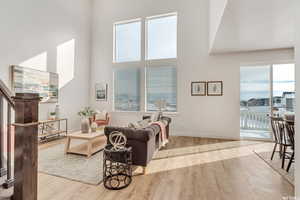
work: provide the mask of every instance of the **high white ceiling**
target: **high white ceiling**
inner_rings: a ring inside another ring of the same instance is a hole
[[[222,19],[215,37],[211,51],[212,53],[229,52],[249,51],[270,49],[289,48],[294,46],[294,32],[293,13],[294,5],[292,0],[229,0],[225,9]]]

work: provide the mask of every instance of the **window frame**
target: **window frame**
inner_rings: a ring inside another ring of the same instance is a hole
[[[179,114],[178,93],[178,60],[178,12],[171,12],[169,13],[163,14],[146,17],[120,21],[113,23],[113,57],[112,62],[113,86],[112,93],[113,95],[112,100],[113,112],[124,113],[148,113],[150,114],[156,111],[147,111],[147,68],[152,67],[164,67],[162,66],[170,67],[174,67],[176,70],[176,112],[168,111],[163,113],[171,116]],[[147,59],[147,48],[148,43],[147,28],[147,20],[159,18],[168,17],[170,16],[177,16],[176,31],[176,57],[174,58]],[[140,74],[140,111],[124,111],[115,109],[115,69],[122,69],[130,68],[139,68]],[[118,62],[116,60],[116,25],[133,23],[136,22],[141,22],[140,39],[140,60],[136,61],[132,61]]]
[[[142,18],[137,18],[133,19],[120,21],[113,23],[113,55],[112,62],[113,64],[128,63],[132,63],[141,62],[143,59],[143,55],[142,51],[143,51],[142,47],[143,39],[143,22]],[[119,25],[123,25],[132,23],[136,23],[134,22],[140,22],[140,45],[139,60],[131,61],[117,61],[116,56],[117,46],[116,38],[117,40],[116,31],[116,26]]]
[[[176,70],[176,111],[164,111],[164,113],[174,114],[178,113],[178,78],[178,69],[177,64],[176,64],[173,62],[163,62],[163,65],[160,64],[162,63],[156,63],[151,66],[149,66],[145,67],[144,74],[144,88],[145,92],[144,97],[145,97],[144,104],[144,111],[147,113],[154,113],[158,111],[149,111],[148,108],[148,95],[147,78],[147,72],[149,68],[168,67],[174,67]]]
[[[113,104],[113,112],[121,112],[125,113],[127,112],[131,113],[140,112],[143,110],[143,106],[145,106],[141,103],[144,101],[142,101],[144,97],[143,90],[144,85],[140,85],[140,97],[139,106],[139,110],[135,111],[125,110],[117,110],[115,106],[115,76],[116,78],[115,74],[116,70],[124,69],[122,70],[131,69],[138,69],[139,71],[139,82],[141,83],[143,79],[144,78],[140,75],[144,73],[144,68],[141,67],[136,65],[135,66],[131,66],[125,65],[127,66],[117,67],[113,67],[113,88],[112,86],[113,90],[112,92],[113,96],[112,98],[113,100],[112,106]]]

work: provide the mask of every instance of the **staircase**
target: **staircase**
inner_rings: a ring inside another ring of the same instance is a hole
[[[0,134],[1,138],[0,143],[0,185],[2,186],[0,189],[0,198],[4,199],[8,199],[12,196],[13,184],[12,159],[13,155],[13,150],[12,137],[13,137],[11,129],[12,113],[15,106],[14,102],[12,98],[12,94],[2,81],[0,81]]]
[[[37,122],[38,118],[38,106],[40,98],[38,94],[19,94],[13,95],[5,84],[0,79],[0,200],[37,200],[37,151],[38,137],[37,139],[38,126]],[[12,119],[14,115],[14,120]]]
[[[6,178],[5,177],[1,177],[0,180],[0,186],[1,184],[0,191],[0,200],[10,200],[13,194],[13,187],[12,187],[8,189],[3,188],[2,186],[5,182]]]

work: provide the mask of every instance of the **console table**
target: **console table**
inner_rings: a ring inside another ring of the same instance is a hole
[[[57,137],[58,137],[62,134],[65,134],[67,137],[68,131],[68,119],[64,118],[60,119],[48,120],[40,121],[38,122],[39,126],[39,131],[38,138],[42,141],[44,141],[50,138]],[[64,121],[64,126],[62,126],[62,124]]]

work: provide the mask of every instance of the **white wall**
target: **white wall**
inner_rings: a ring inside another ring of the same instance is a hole
[[[211,47],[211,52],[217,53],[224,52],[236,52],[274,49],[283,48],[292,48],[294,45],[294,37],[293,10],[296,4],[292,1],[272,0],[229,0],[223,13],[221,22],[218,26],[218,29],[212,46]]]
[[[211,49],[214,43],[215,38],[222,20],[223,15],[225,11],[226,6],[228,2],[228,0],[210,0],[210,15],[209,20],[210,22],[209,27],[210,33],[210,49]]]
[[[75,40],[75,53],[74,78],[63,87],[60,91],[59,103],[61,108],[61,115],[69,119],[71,129],[75,129],[79,128],[79,119],[76,115],[77,111],[84,106],[88,105],[89,97],[89,87],[90,45],[90,20],[91,2],[88,0],[28,0],[24,1],[16,0],[2,0],[0,10],[0,78],[9,84],[10,80],[9,75],[9,65],[17,65],[25,61],[42,53],[46,52],[47,56],[46,62],[42,61],[37,61],[38,68],[43,65],[47,66],[47,71],[56,72],[57,58],[57,46],[73,39]],[[55,104],[42,104],[40,107],[40,119],[46,119],[48,112],[54,109]]]
[[[296,40],[295,50],[296,70],[296,111],[297,115],[296,120],[296,133],[300,131],[300,118],[299,116],[300,110],[300,67],[300,19],[300,14],[299,10],[300,6],[300,1],[296,0],[295,1],[296,4],[295,9],[295,22],[296,34],[295,32]],[[295,189],[296,195],[298,200],[300,200],[300,149],[300,134],[296,134],[296,164],[295,177],[296,185]]]
[[[177,0],[154,0],[150,1],[146,0],[128,0],[124,1],[114,0],[93,0],[92,46],[91,81],[91,105],[99,109],[104,109],[112,111],[113,83],[112,77],[113,39],[113,23],[119,21],[167,13],[177,11],[178,13],[178,108],[179,114],[173,117],[172,130],[171,134],[176,135],[203,136],[214,137],[239,138],[239,67],[241,63],[275,62],[278,61],[293,60],[293,49],[288,49],[273,51],[266,51],[251,53],[219,55],[208,55],[209,43],[209,0],[191,0],[187,1]],[[190,87],[191,81],[202,81],[216,80],[220,80],[224,81],[224,96],[220,97],[191,97],[190,92]],[[104,81],[109,84],[109,101],[104,103],[95,101],[94,92],[95,82],[102,82]],[[143,113],[126,113],[112,113],[112,123],[116,125],[126,125],[128,122],[138,120]]]

